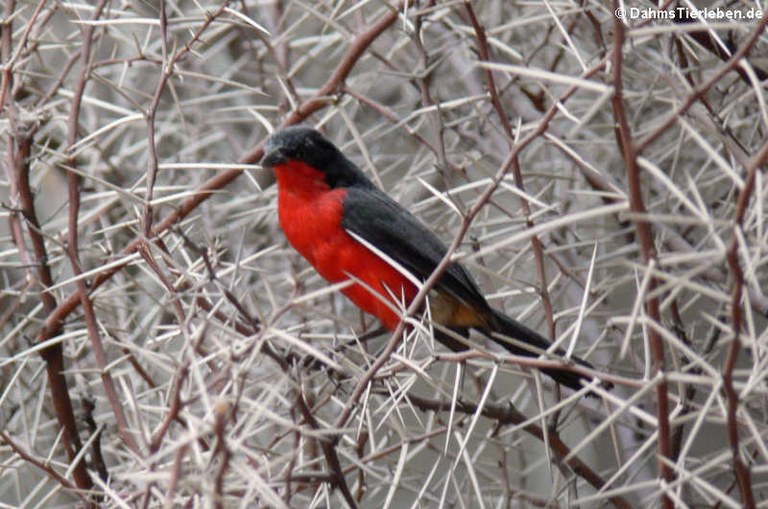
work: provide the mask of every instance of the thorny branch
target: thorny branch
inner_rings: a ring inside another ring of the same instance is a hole
[[[46,312],[50,314],[56,307],[56,300],[49,291],[53,284],[48,252],[37,215],[33,191],[30,184],[30,165],[35,127],[20,124],[20,113],[13,96],[14,84],[13,58],[20,55],[21,47],[12,58],[12,16],[15,11],[15,1],[8,1],[6,5],[5,18],[2,28],[2,55],[4,64],[1,108],[7,110],[9,124],[6,174],[10,183],[12,200],[19,202],[21,214],[26,222],[28,235],[32,243],[34,254],[34,260],[27,260],[24,237],[20,221],[16,218],[11,218],[11,229],[23,260],[31,267],[37,265],[37,276],[32,275],[31,280],[36,281],[41,301]],[[63,429],[63,440],[68,459],[71,463],[78,457],[81,447],[68,386],[64,373],[65,368],[62,342],[57,341],[44,346],[40,353],[46,363],[46,371],[50,387],[52,401],[59,426]],[[76,486],[83,490],[90,490],[92,484],[82,459],[71,466]],[[61,322],[52,323],[51,335],[39,339],[39,344],[46,344],[46,340],[61,332]],[[37,15],[36,13],[24,33],[28,35]],[[38,6],[37,14],[42,6],[42,1]]]
[[[643,298],[648,317],[655,323],[661,324],[660,306],[658,297],[653,296],[658,285],[658,281],[652,273],[657,262],[657,250],[651,225],[642,217],[648,213],[643,200],[637,153],[624,106],[623,67],[624,27],[622,20],[617,18],[614,23],[612,67],[614,92],[612,99],[614,116],[616,121],[616,135],[626,168],[630,209],[638,218],[635,222],[635,227],[641,248],[645,270],[651,272],[647,288],[648,298],[644,295],[637,298]],[[673,480],[673,471],[668,462],[672,455],[672,449],[669,418],[669,403],[667,382],[663,379],[666,367],[665,360],[664,344],[657,328],[652,326],[647,329],[651,351],[652,374],[656,381],[656,398],[658,426],[658,447],[659,453],[658,466],[661,478],[669,485]],[[665,508],[670,509],[674,506],[673,501],[665,491],[661,499]],[[619,2],[614,0],[614,7],[619,9]]]
[[[46,500],[146,507],[206,503],[214,507],[242,503],[279,507],[411,501],[437,505],[614,505],[752,506],[766,496],[758,477],[765,465],[763,406],[766,265],[764,209],[767,114],[757,55],[765,50],[765,17],[745,23],[652,19],[616,21],[609,9],[591,4],[488,2],[161,2],[158,6],[40,2],[6,2],[0,33],[2,63],[0,93],[5,181],[1,182],[0,295],[0,463],[0,504],[25,505],[29,481]],[[524,384],[518,369],[550,367],[561,361],[499,355],[480,346],[460,354],[433,352],[428,328],[417,313],[439,271],[428,281],[400,329],[381,343],[368,319],[362,318],[291,251],[277,228],[271,177],[257,167],[267,133],[298,121],[317,126],[451,246],[439,270],[458,258],[480,279],[492,304],[559,339],[578,338],[578,354],[594,360],[596,377],[617,386],[598,400],[553,392],[549,384]],[[84,398],[84,427],[70,399]],[[688,5],[668,0],[657,9],[667,11]],[[534,280],[536,298],[521,288]]]
[[[739,395],[734,385],[734,371],[743,346],[741,342],[741,330],[743,319],[742,305],[744,281],[744,274],[739,259],[740,238],[743,238],[743,223],[749,201],[753,198],[755,182],[758,168],[763,167],[768,159],[768,141],[765,141],[761,149],[752,159],[747,167],[744,185],[737,198],[734,217],[734,232],[726,254],[727,261],[732,273],[731,308],[731,317],[732,337],[723,369],[723,385],[727,399],[728,438],[731,449],[734,471],[744,507],[755,508],[755,501],[749,469],[745,464],[740,444],[738,416],[740,401]]]

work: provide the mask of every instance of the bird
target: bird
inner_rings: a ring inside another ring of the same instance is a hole
[[[379,188],[323,134],[308,125],[294,125],[277,130],[267,139],[260,165],[274,173],[277,185],[279,223],[290,244],[329,283],[349,282],[340,291],[360,309],[377,318],[387,330],[393,331],[403,318],[403,311],[417,295],[420,284],[427,280],[447,253],[447,246],[410,212]],[[452,261],[436,282],[427,299],[436,340],[455,352],[467,351],[470,330],[476,331],[516,356],[538,357],[543,353],[563,359],[567,354],[537,332],[491,306],[468,270],[460,262]],[[577,390],[593,378],[566,366],[561,367],[544,367],[540,370],[561,385]],[[591,363],[572,355],[569,362],[594,371]]]

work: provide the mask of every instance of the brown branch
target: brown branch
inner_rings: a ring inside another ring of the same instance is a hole
[[[8,0],[6,3],[6,13],[1,22],[3,30],[9,30],[8,40],[3,42],[3,62],[2,84],[0,87],[0,112],[4,109],[8,95],[13,93],[13,74],[16,61],[22,58],[27,52],[26,49],[29,36],[47,0],[39,0],[35,10],[26,24],[23,32],[17,43],[17,50],[11,54],[12,28],[11,20],[14,18],[16,4],[15,0]]]
[[[538,235],[532,235],[530,240],[536,266],[539,285],[539,292],[548,328],[550,338],[554,339],[556,335],[553,306],[549,294],[544,255],[541,241]],[[485,67],[484,72],[490,95],[493,108],[503,127],[511,146],[514,142],[515,136],[511,125],[503,108],[491,68]],[[481,62],[490,62],[490,52],[485,30],[478,20],[470,2],[465,2],[464,5],[476,36],[480,58]],[[519,160],[515,158],[512,164],[512,173],[516,187],[522,192],[519,198],[527,228],[534,228],[534,223],[531,217],[531,210],[529,202],[525,197],[525,185],[520,167]]]
[[[410,136],[437,156],[437,150],[418,132],[409,128],[393,110],[369,97],[364,95],[345,85],[342,89],[343,93],[347,94],[355,99],[359,102],[375,111],[391,123],[397,125],[406,130]]]
[[[190,447],[188,443],[182,443],[177,450],[174,459],[170,474],[170,476],[164,497],[163,509],[170,509],[175,507],[174,502],[175,493],[178,485],[183,476],[184,459],[189,451]],[[143,508],[149,507],[150,493],[149,488],[145,493]]]
[[[462,222],[452,242],[448,247],[446,254],[411,302],[406,312],[406,316],[413,316],[423,305],[427,296],[452,261],[453,254],[461,243],[473,220],[486,204],[499,185],[522,150],[544,133],[558,110],[558,105],[565,102],[579,88],[574,84],[554,103],[540,121],[535,129],[513,147],[490,184],[485,189],[475,204],[463,218]],[[335,422],[334,428],[341,429],[345,426],[360,398],[365,392],[377,373],[395,351],[406,328],[406,320],[401,320],[382,351],[358,382],[351,394],[347,399],[345,407]],[[597,65],[583,73],[582,78],[587,78],[593,75],[603,68],[608,59],[603,59]]]
[[[344,81],[368,46],[397,19],[398,10],[391,10],[369,29],[356,38],[330,78],[312,99],[302,105],[285,120],[283,125],[300,122],[316,111],[329,104],[327,96],[342,86]],[[241,170],[230,170],[221,173],[205,182],[192,197],[183,202],[179,208],[172,212],[152,229],[152,234],[158,236],[192,212],[216,190],[226,186],[241,174]],[[74,310],[80,301],[79,294],[74,293],[48,314],[46,321],[38,335],[39,340],[47,339],[55,331],[57,326]],[[178,377],[173,399],[176,403],[172,408],[160,429],[152,439],[150,450],[157,449],[172,421],[177,419],[178,410],[181,403],[179,398],[181,384],[186,377]],[[95,275],[90,287],[91,292],[106,282],[123,267],[118,265]],[[253,163],[260,159],[263,153],[262,143],[239,159],[241,163]],[[260,341],[261,349],[279,363],[284,370],[289,364],[275,353],[267,343]],[[121,254],[126,256],[137,251],[142,246],[142,238],[136,238],[123,249]],[[145,221],[151,217],[151,213],[145,213]],[[181,373],[187,373],[185,368]]]
[[[218,457],[220,463],[215,476],[214,485],[214,498],[213,502],[216,509],[222,509],[225,507],[224,500],[224,482],[232,454],[227,444],[226,427],[230,412],[230,407],[224,400],[216,402],[214,410],[214,433],[216,437],[216,444],[211,456],[213,458]]]
[[[734,472],[744,507],[755,508],[755,502],[749,470],[742,458],[738,430],[738,421],[739,395],[733,384],[733,374],[742,347],[740,339],[742,323],[742,303],[744,280],[744,274],[739,262],[739,230],[741,230],[749,202],[753,195],[757,171],[768,159],[768,142],[764,142],[760,150],[750,161],[744,185],[737,198],[734,219],[734,233],[726,253],[726,258],[732,273],[731,306],[731,316],[732,338],[723,369],[723,383],[727,401],[727,435],[731,450]]]
[[[6,172],[11,183],[12,199],[19,201],[35,256],[34,263],[37,267],[37,277],[31,276],[33,281],[37,279],[43,309],[50,314],[57,306],[56,300],[48,290],[53,284],[47,250],[36,211],[33,192],[30,183],[30,159],[34,133],[34,128],[26,128],[19,125],[17,108],[12,96],[14,79],[12,61],[12,26],[11,21],[15,8],[15,2],[11,0],[6,3],[5,21],[2,25],[2,56],[4,64],[1,105],[7,109],[10,129]],[[62,342],[55,342],[39,352],[46,363],[46,371],[56,418],[63,431],[63,444],[70,463],[76,459],[81,448],[73,407],[64,373],[65,367]],[[92,483],[83,460],[72,465],[72,474],[78,489],[91,490]],[[11,228],[21,254],[24,254],[24,238],[19,222],[12,221]],[[50,335],[39,339],[40,344],[61,332],[61,320],[50,325]],[[29,34],[30,24],[24,32]],[[36,12],[43,6],[41,2]]]
[[[482,415],[497,422],[502,425],[519,425],[530,420],[511,405],[495,405],[487,402],[479,409],[477,404],[459,400],[454,402],[450,401],[439,401],[408,394],[407,398],[409,402],[424,410],[437,411],[454,411],[469,415],[475,415],[479,410]],[[575,456],[568,457],[572,451],[557,435],[550,433],[547,438],[550,449],[558,460],[569,459],[564,463],[597,490],[601,490],[605,485],[605,481],[585,463]],[[540,426],[533,424],[527,424],[520,429],[543,442],[545,433]],[[629,508],[633,506],[620,496],[613,496],[608,498],[617,508]]]
[[[83,315],[95,360],[100,372],[103,387],[122,437],[125,443],[136,455],[140,455],[140,449],[131,432],[114,381],[108,371],[108,361],[99,330],[95,310],[89,295],[89,289],[85,280],[81,278],[82,270],[79,255],[79,224],[81,176],[76,170],[77,162],[71,155],[66,162],[69,204],[67,253],[76,283],[77,291],[83,311]],[[67,147],[65,152],[71,153],[78,140],[78,126],[83,95],[90,77],[91,46],[95,27],[89,23],[83,26],[81,37],[83,42],[80,52],[80,75],[74,90],[68,122]],[[106,5],[107,0],[101,0],[94,9],[93,20],[98,19]]]
[[[434,140],[435,154],[437,161],[438,173],[447,185],[447,171],[450,167],[447,156],[444,135],[443,116],[440,104],[434,101],[430,87],[431,83],[430,77],[435,68],[423,43],[424,33],[424,15],[416,14],[414,22],[414,29],[411,38],[417,50],[419,57],[419,68],[416,72],[415,80],[421,95],[421,105],[425,108],[433,108],[426,115],[432,131],[432,136]]]
[[[159,20],[163,58],[163,63],[161,67],[161,73],[150,105],[146,112],[148,151],[147,187],[145,207],[142,222],[143,236],[148,239],[152,237],[152,222],[154,189],[157,177],[158,165],[157,150],[155,140],[155,119],[162,95],[170,78],[174,73],[176,64],[188,54],[213,22],[223,14],[230,0],[224,0],[213,14],[206,13],[206,19],[180,50],[169,56],[167,45],[167,20],[165,10],[165,1],[161,0],[159,8],[160,16]]]
[[[345,501],[350,508],[357,508],[357,504],[346,481],[336,449],[337,440],[330,436],[323,436],[316,439],[319,443],[329,469],[330,469],[331,481],[332,486],[339,488]],[[304,419],[311,428],[318,431],[321,429],[315,418],[304,397],[303,391],[299,387],[295,399],[298,407]]]
[[[83,410],[83,421],[85,422],[92,439],[91,451],[92,457],[90,462],[93,469],[98,473],[99,479],[108,483],[109,474],[104,456],[101,447],[103,429],[100,429],[96,422],[93,414],[96,409],[96,403],[94,398],[87,396],[81,398],[81,403]]]
[[[330,104],[327,96],[340,88],[349,73],[370,44],[397,19],[398,11],[394,8],[354,40],[329,79],[312,99],[301,105],[285,119],[281,125],[289,125],[303,121],[311,114]],[[188,215],[215,192],[229,184],[242,174],[242,170],[236,169],[221,172],[198,187],[193,196],[187,199],[153,228],[153,235],[159,236]],[[63,300],[54,311],[48,314],[46,320],[37,337],[49,337],[50,331],[65,319],[77,306],[80,300],[78,293],[73,293]],[[112,278],[125,265],[117,264],[94,275],[90,290],[93,291]],[[252,164],[258,162],[263,154],[263,141],[239,159],[241,164]],[[137,237],[121,250],[120,254],[126,257],[138,251],[142,240]]]
[[[35,466],[43,472],[52,480],[60,485],[65,490],[79,497],[85,502],[87,502],[87,495],[79,490],[77,486],[74,485],[52,467],[47,459],[39,459],[34,456],[22,446],[14,441],[12,437],[5,432],[1,427],[0,430],[0,440],[25,462]]]
[[[680,118],[700,99],[732,69],[739,65],[741,59],[746,57],[753,47],[758,41],[768,22],[768,10],[756,25],[754,30],[735,54],[706,81],[694,90],[691,94],[648,135],[634,145],[635,152],[639,154],[662,135],[672,125]],[[614,25],[620,20],[617,19]]]
[[[511,354],[498,354],[474,349],[460,352],[438,353],[434,355],[435,360],[443,362],[463,363],[473,359],[480,359],[488,361],[534,368],[539,370],[548,369],[556,369],[576,373],[586,378],[598,378],[604,385],[611,386],[616,385],[640,389],[645,386],[644,382],[629,378],[605,373],[587,368],[576,364],[565,364],[561,361],[537,358]]]
[[[711,29],[703,29],[701,30],[689,31],[686,35],[691,38],[707,51],[718,57],[721,61],[726,62],[737,50],[736,45],[729,41],[722,41],[722,45],[715,38]],[[683,25],[700,22],[696,18],[692,17],[688,8],[682,9],[678,7],[676,11],[679,15],[675,16],[674,23]],[[751,80],[748,73],[740,66],[735,66],[728,69],[735,71],[747,85],[751,85]],[[768,72],[752,63],[750,63],[754,70],[756,78],[760,81],[768,80]],[[679,6],[679,2],[676,2],[676,6]]]
[[[611,101],[617,128],[616,136],[625,163],[629,192],[630,210],[636,215],[635,224],[645,266],[649,271],[653,271],[656,263],[657,254],[650,223],[645,219],[646,209],[643,201],[639,167],[637,162],[638,152],[635,148],[624,105],[622,75],[623,64],[624,25],[621,19],[615,17],[613,25],[613,52],[612,61],[614,93]],[[670,432],[668,390],[666,381],[662,380],[656,386],[659,455],[657,463],[661,478],[669,485],[674,481],[674,473],[669,463],[672,453],[672,446]],[[665,369],[665,356],[663,339],[655,327],[648,327],[648,333],[652,358],[652,367],[654,375],[663,377]],[[654,296],[647,299],[645,306],[648,317],[660,327],[662,326],[658,296]],[[646,294],[653,295],[658,284],[656,277],[651,275]],[[665,490],[662,496],[662,503],[665,508],[670,509],[675,505]],[[614,0],[614,10],[619,8],[619,0]]]
[[[514,132],[501,102],[493,74],[493,72],[490,68],[486,67],[482,70],[485,76],[492,105],[501,123],[505,133],[511,144],[514,140]],[[464,5],[467,15],[475,33],[478,45],[478,50],[481,62],[491,62],[490,51],[486,34],[485,29],[480,23],[476,16],[473,8],[470,2],[465,2]]]
[[[170,391],[170,403],[168,410],[164,419],[151,439],[149,449],[151,454],[155,454],[159,450],[163,440],[170,428],[173,421],[179,419],[179,414],[184,404],[181,397],[183,385],[189,374],[189,360],[184,360],[177,369]]]

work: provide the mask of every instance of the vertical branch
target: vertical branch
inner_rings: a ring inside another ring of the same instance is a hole
[[[175,53],[169,54],[167,46],[167,21],[164,1],[160,1],[160,26],[163,61],[160,76],[154,92],[150,106],[145,113],[147,125],[148,155],[147,186],[146,201],[142,221],[142,228],[144,239],[152,238],[153,224],[153,211],[154,187],[157,179],[158,163],[155,120],[162,96],[168,81],[174,73],[175,66],[192,48],[199,40],[214,20],[221,16],[230,1],[224,0],[215,12],[206,14],[206,19],[185,45]]]
[[[694,89],[680,105],[662,121],[658,123],[657,127],[635,144],[635,153],[640,153],[669,129],[684,114],[695,104],[706,95],[711,88],[721,81],[726,74],[737,67],[742,59],[746,57],[758,42],[768,22],[768,11],[756,24],[752,32],[730,59],[698,87]]]
[[[420,69],[417,79],[423,107],[434,107],[434,110],[426,114],[433,131],[435,154],[438,160],[438,174],[443,177],[443,181],[447,183],[448,173],[450,166],[447,156],[443,131],[443,116],[439,102],[434,101],[431,91],[431,75],[434,70],[433,62],[423,42],[425,27],[423,21],[423,15],[417,14],[414,23],[414,31],[412,37],[420,59]]]
[[[497,189],[521,151],[545,132],[558,110],[559,105],[565,102],[577,89],[577,85],[572,85],[550,107],[534,129],[518,143],[512,147],[510,153],[497,172],[492,181],[483,191],[481,195],[472,207],[463,218],[460,226],[444,257],[427,280],[423,284],[406,311],[406,316],[413,316],[423,305],[427,296],[452,261],[453,255],[460,245],[473,221]],[[364,393],[376,374],[384,365],[395,351],[406,328],[406,320],[401,320],[391,335],[389,340],[378,356],[365,373],[358,381],[353,391],[347,399],[343,410],[335,422],[335,427],[340,429],[346,426],[355,406]],[[603,59],[594,66],[582,74],[581,78],[591,77],[605,66],[607,59]]]
[[[7,106],[9,125],[7,172],[12,190],[17,194],[11,198],[18,200],[33,249],[40,295],[44,310],[49,315],[55,311],[57,304],[53,294],[47,290],[53,285],[47,249],[35,208],[33,192],[30,183],[29,168],[34,129],[20,126],[18,120],[18,111],[12,95],[14,82],[13,68],[11,64],[12,28],[11,20],[15,9],[15,1],[9,0],[6,4],[5,21],[2,25],[2,56],[4,64],[2,87],[2,106]],[[57,420],[63,431],[63,443],[69,462],[75,462],[82,446],[78,432],[73,407],[64,373],[65,368],[63,346],[60,342],[54,342],[39,351],[46,364],[46,370],[53,405]],[[82,459],[70,466],[77,488],[87,491],[91,489],[92,483]],[[20,251],[23,256],[24,237],[19,222],[12,219],[11,229]],[[40,344],[61,333],[62,321],[54,321],[46,330],[46,334],[39,339]],[[37,12],[43,6],[39,3]],[[25,33],[29,33],[29,25]]]
[[[739,262],[739,232],[742,228],[748,205],[754,191],[757,170],[768,160],[768,142],[764,142],[763,146],[750,162],[747,168],[747,174],[744,185],[737,198],[734,220],[734,233],[726,253],[726,258],[732,273],[731,306],[731,317],[732,337],[723,371],[723,383],[727,401],[727,431],[728,439],[731,450],[734,473],[741,494],[742,504],[748,508],[754,508],[755,504],[750,473],[742,458],[739,441],[738,424],[739,395],[733,384],[733,372],[737,363],[741,349],[742,301],[744,282],[744,274]]]
[[[548,291],[548,285],[542,245],[538,235],[532,235],[530,240],[536,266],[539,283],[539,291],[550,337],[554,339],[556,335],[554,316],[554,311]],[[491,67],[484,67],[484,72],[493,108],[501,123],[510,145],[514,144],[515,136],[507,115],[503,108]],[[490,51],[485,30],[477,18],[470,2],[463,2],[477,39],[480,58],[481,62],[490,62]],[[519,197],[527,228],[532,228],[534,224],[531,218],[531,210],[530,205],[525,195],[525,186],[518,158],[516,156],[512,162],[511,171],[514,179],[515,185],[522,192]]]
[[[353,495],[346,481],[336,449],[337,438],[330,436],[321,436],[317,439],[319,443],[329,469],[330,470],[331,482],[334,487],[338,487],[347,505],[352,509],[357,508],[357,504]],[[317,431],[322,431],[306,400],[300,384],[295,398],[296,404],[304,419],[311,429]]]
[[[7,434],[3,429],[0,429],[0,436],[5,446],[13,450],[16,455],[24,461],[35,466],[38,469],[43,472],[53,481],[59,484],[63,489],[75,492],[77,487],[53,468],[48,460],[35,457],[32,453],[24,448],[13,439],[11,435]],[[85,502],[86,498],[80,494],[82,500]]]
[[[99,332],[96,315],[86,281],[80,277],[82,270],[79,257],[79,221],[81,176],[74,170],[77,166],[77,161],[71,155],[66,162],[69,201],[67,254],[69,258],[82,308],[88,334],[93,350],[94,357],[100,372],[104,389],[123,439],[130,449],[138,455],[140,450],[131,432],[113,380],[108,371],[107,358]],[[68,122],[67,153],[71,152],[78,140],[78,125],[83,95],[90,77],[91,67],[91,47],[93,39],[94,25],[88,24],[82,28],[82,47],[80,51],[80,64],[81,72],[74,90]],[[93,20],[98,19],[108,0],[100,0],[94,11]]]
[[[362,54],[378,36],[394,23],[398,15],[398,10],[392,9],[368,29],[356,38],[328,80],[309,100],[302,104],[283,121],[281,125],[291,125],[300,122],[329,104],[327,97],[332,95],[342,86],[344,81]],[[213,192],[224,187],[242,175],[241,169],[221,171],[201,185],[183,202],[159,222],[153,229],[153,234],[158,235],[172,227],[193,211],[202,203],[213,195]],[[47,318],[38,335],[41,340],[51,337],[50,332],[74,310],[80,301],[78,293],[73,293],[63,300]],[[91,283],[91,292],[111,279],[125,265],[121,264],[113,264],[96,274]],[[263,141],[239,158],[239,163],[248,164],[258,162],[263,155]],[[120,254],[124,256],[138,251],[145,240],[137,238],[133,240],[121,250]],[[217,15],[215,14],[207,18],[205,26]],[[155,101],[159,103],[159,92]],[[151,211],[144,218],[151,217]],[[199,33],[193,39],[199,39]],[[185,49],[189,49],[190,42]]]
[[[169,61],[167,45],[167,18],[165,10],[165,1],[161,0],[158,7],[159,11],[159,27],[163,59],[160,77],[151,103],[145,114],[147,123],[148,161],[145,207],[142,223],[144,237],[147,239],[151,237],[153,208],[154,189],[156,182],[158,167],[155,126],[156,115],[160,100],[166,84],[173,71],[173,62]]]
[[[219,457],[219,467],[215,475],[213,501],[215,509],[222,509],[225,507],[224,500],[224,483],[226,474],[229,468],[229,465],[232,454],[227,444],[226,426],[230,413],[230,405],[223,400],[216,402],[214,409],[214,433],[216,437],[216,444],[212,454],[212,458]]]
[[[647,212],[643,201],[639,167],[637,163],[638,154],[635,148],[623,101],[622,71],[623,61],[624,26],[621,19],[615,17],[613,25],[613,51],[612,62],[614,94],[611,100],[617,128],[616,136],[625,163],[629,194],[630,210],[637,216],[634,220],[646,270],[654,272],[657,254],[651,226],[644,217]],[[657,465],[661,477],[666,484],[670,484],[675,477],[670,465],[672,455],[672,445],[670,432],[668,392],[667,383],[664,379],[665,361],[664,344],[656,326],[661,327],[660,307],[658,297],[654,296],[647,299],[645,306],[647,315],[654,325],[648,328],[653,373],[658,380],[656,387],[658,430],[658,448],[659,454]],[[653,295],[658,284],[657,278],[651,274],[646,294]],[[662,503],[665,508],[670,509],[675,505],[663,487]],[[614,8],[619,9],[619,2],[614,0]]]

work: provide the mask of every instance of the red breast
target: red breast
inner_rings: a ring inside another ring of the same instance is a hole
[[[346,190],[342,188],[332,188],[327,184],[323,173],[300,161],[290,161],[274,166],[278,187],[278,212],[280,224],[292,246],[313,265],[327,281],[334,283],[352,279],[360,282],[341,291],[363,310],[379,318],[387,329],[394,329],[400,321],[402,309],[406,308],[417,292],[417,288],[394,268],[348,234],[342,227]]]

